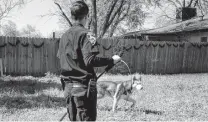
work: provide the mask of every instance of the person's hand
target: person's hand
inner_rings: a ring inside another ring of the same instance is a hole
[[[115,55],[112,57],[114,61],[114,65],[115,64],[121,61],[121,57],[119,55]]]

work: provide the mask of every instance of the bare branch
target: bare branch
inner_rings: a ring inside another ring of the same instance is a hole
[[[195,8],[198,3],[198,0],[196,0],[194,4],[194,6]]]
[[[72,23],[71,22],[62,9],[60,5],[56,2],[54,2],[59,8],[62,13],[62,14],[64,18],[64,20],[65,18],[71,27],[72,25]]]
[[[201,12],[202,16],[204,16],[202,4],[200,0],[198,2],[198,6]]]
[[[101,33],[98,38],[102,38],[105,33],[107,29],[109,24],[109,20],[112,13],[114,9],[116,4],[118,1],[119,0],[112,0],[106,15],[103,25],[101,32]]]
[[[2,0],[2,3],[0,7],[0,20],[4,18],[8,17],[9,13],[15,8],[21,5],[22,4],[23,4],[25,3],[21,1],[13,2],[8,0],[4,0],[3,2]]]
[[[188,3],[190,4],[186,7],[191,7],[191,6],[193,2],[193,0],[192,0]]]
[[[176,4],[177,2],[182,8],[182,2],[181,4],[180,0],[176,0]]]
[[[160,17],[164,16],[170,19],[175,19],[169,16],[168,15],[161,7],[160,8],[159,6],[160,10],[165,14],[161,16]]]
[[[105,21],[107,23],[110,18],[111,15],[114,9],[116,4],[118,1],[119,0],[114,0],[114,3],[112,0],[112,5],[108,7],[110,8],[108,9],[109,11],[107,13]]]
[[[177,8],[178,7],[176,3],[174,1],[170,0],[167,1],[169,2]]]
[[[124,3],[124,0],[122,0],[119,7],[116,12],[112,15],[110,21],[109,19],[108,27],[111,25],[116,16],[121,10],[122,7]]]

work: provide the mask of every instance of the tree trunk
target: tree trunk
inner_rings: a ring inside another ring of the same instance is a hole
[[[121,0],[119,5],[117,9],[118,10],[115,10],[114,14],[113,11],[117,2],[118,2],[118,0],[114,0],[114,4],[113,2],[112,5],[111,5],[109,10],[108,8],[109,11],[107,13],[106,18],[104,22],[103,27],[101,31],[101,33],[99,37],[100,38],[102,38],[106,32],[109,28],[110,26],[113,22],[116,16],[121,12],[121,8],[122,8],[124,4],[124,0]]]
[[[114,9],[116,4],[118,1],[119,0],[112,0],[107,12],[104,22],[102,28],[102,30],[100,30],[101,32],[99,36],[99,38],[102,38],[106,32],[107,29],[109,25],[109,20]]]
[[[121,11],[120,11],[117,16],[115,21],[114,24],[113,23],[110,31],[109,36],[110,37],[112,37],[117,27],[121,21],[123,21],[128,14],[130,9],[131,3],[132,2],[129,2],[128,7],[124,15],[123,13],[123,16],[120,16],[122,15],[120,14],[125,12]]]
[[[96,37],[97,37],[97,13],[96,4],[96,0],[91,0],[92,4],[92,30]]]
[[[187,1],[183,0],[183,7],[186,7],[186,2]]]

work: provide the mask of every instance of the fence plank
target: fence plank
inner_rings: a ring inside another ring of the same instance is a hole
[[[28,73],[29,75],[33,75],[33,68],[32,70],[33,64],[33,50],[32,39],[30,38],[28,38],[28,44],[29,42],[28,49],[28,64],[27,69],[28,67]]]
[[[48,43],[48,39],[44,38],[43,40],[44,44],[42,48],[43,48],[42,51],[42,73],[46,73],[47,71],[47,49]]]
[[[61,40],[57,39],[55,41],[55,46],[56,44],[55,49],[55,54],[54,59],[56,62],[55,61],[56,67],[55,68],[56,74],[60,74],[61,69],[60,71],[60,64],[59,66],[60,63],[58,58],[57,57],[58,48],[60,48],[56,45],[59,45],[59,41]]]
[[[202,72],[207,72],[208,70],[207,71],[208,67],[208,62],[207,64],[208,58],[208,53],[207,55],[208,51],[207,53],[207,47],[205,46],[206,44],[207,43],[203,44],[202,49],[203,54],[203,58],[202,63],[203,61],[202,66]]]
[[[6,50],[5,40],[3,36],[0,36],[0,57],[2,60],[2,68],[4,74],[5,72],[5,48]]]
[[[7,48],[8,44],[5,36],[3,39],[7,45],[4,47],[4,64],[3,62],[4,67],[4,71],[6,75],[8,74],[7,71],[8,73],[7,64]]]

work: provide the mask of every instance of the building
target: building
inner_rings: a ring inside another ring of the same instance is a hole
[[[207,42],[208,32],[208,15],[204,16],[195,16],[196,14],[191,13],[191,14],[190,18],[182,16],[187,15],[189,14],[181,14],[181,18],[180,16],[177,16],[176,18],[179,22],[164,27],[153,29],[141,31],[131,32],[123,35],[122,38],[138,38],[142,40],[143,41],[180,41],[199,42]],[[193,11],[191,12],[195,12],[197,11]],[[193,16],[194,14],[194,18]]]

